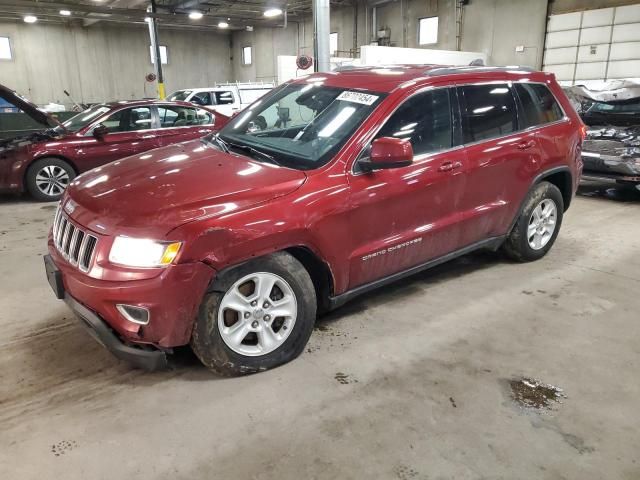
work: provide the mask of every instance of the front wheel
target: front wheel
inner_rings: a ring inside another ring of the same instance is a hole
[[[563,217],[564,205],[562,194],[556,186],[548,182],[543,181],[535,186],[529,193],[519,216],[503,247],[507,255],[516,261],[525,262],[537,260],[543,257],[550,250],[556,239],[560,229]]]
[[[60,199],[71,181],[75,178],[76,174],[72,166],[64,160],[57,158],[43,158],[34,162],[28,169],[25,181],[26,183],[26,188],[32,197],[40,201],[56,201]]]
[[[247,263],[236,268],[215,282],[212,292],[207,293],[200,308],[192,336],[191,345],[196,355],[208,368],[222,375],[229,376],[243,375],[273,368],[296,358],[303,350],[311,334],[316,317],[316,296],[313,283],[304,266],[288,253],[280,252]]]

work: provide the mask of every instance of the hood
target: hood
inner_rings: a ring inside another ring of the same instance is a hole
[[[171,230],[185,223],[202,218],[220,216],[290,193],[300,187],[306,179],[306,175],[300,171],[254,161],[244,156],[223,152],[201,141],[197,140],[154,150],[118,161],[90,171],[78,177],[68,188],[65,209],[79,223],[98,233],[110,235],[116,234],[162,238]]]
[[[1,98],[18,108],[38,123],[48,128],[57,126],[61,126],[61,123],[51,115],[41,110],[35,105],[7,87],[0,84],[0,98]]]
[[[632,100],[640,98],[640,80],[636,79],[630,79],[626,80],[612,80],[597,82],[588,88],[583,85],[577,85],[565,88],[569,96],[588,99],[593,101],[606,103],[611,102],[619,102]]]

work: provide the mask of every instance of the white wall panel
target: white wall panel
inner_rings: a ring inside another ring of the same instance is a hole
[[[572,81],[574,77],[575,64],[564,64],[562,65],[546,65],[543,67],[544,71],[550,72],[555,74],[557,80],[561,81],[565,80],[568,81]]]
[[[611,38],[611,26],[601,27],[583,28],[580,36],[580,45],[589,45],[594,44],[609,43]]]
[[[640,42],[625,42],[621,43],[614,43],[611,45],[610,60],[622,60],[637,59],[640,55]],[[640,23],[637,27],[640,28]]]
[[[614,8],[603,8],[605,9],[589,10],[583,12],[582,28],[587,28],[591,27],[611,25],[613,23],[614,13]]]
[[[615,24],[638,22],[640,22],[640,4],[634,5],[618,7],[616,8],[615,19]]]
[[[636,60],[614,61],[609,62],[608,78],[636,78],[640,77],[640,59]]]
[[[640,41],[640,23],[633,23],[631,24],[616,25],[613,27],[613,31],[612,42],[619,42]]]
[[[544,62],[546,65],[559,64],[573,63],[576,59],[577,47],[566,47],[562,48],[549,49],[545,51]]]
[[[553,32],[547,34],[546,41],[546,48],[572,47],[577,45],[580,31],[576,29],[577,30],[572,30]]]
[[[598,62],[605,61],[606,63],[609,53],[609,43],[600,44],[580,46],[578,52],[578,62]]]
[[[601,79],[605,78],[607,62],[594,62],[592,63],[578,63],[576,67],[576,73],[575,71],[576,78],[591,79]]]
[[[551,15],[548,20],[544,57],[544,70],[554,72],[559,80],[578,83],[600,81],[612,78],[629,78],[640,77],[640,3],[634,5],[590,10],[559,15]],[[577,57],[569,58],[577,51]]]
[[[578,29],[580,26],[582,12],[574,12],[576,13],[571,13],[556,15],[552,15],[549,20],[547,27],[547,32],[552,32],[564,30]]]

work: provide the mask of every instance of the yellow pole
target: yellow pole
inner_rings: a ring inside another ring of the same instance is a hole
[[[162,100],[165,99],[166,96],[164,83],[160,82],[158,82],[157,88],[158,94],[158,98]]]

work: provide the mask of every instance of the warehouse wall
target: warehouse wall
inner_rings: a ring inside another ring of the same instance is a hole
[[[253,32],[243,31],[236,31],[232,33],[233,71],[234,80],[243,81],[274,81],[277,76],[277,55],[289,55],[308,54],[313,56],[313,26],[312,17],[307,17],[298,22],[294,21],[289,21],[286,28],[254,28]],[[357,21],[357,28],[354,23],[354,9],[349,7],[331,8],[330,31],[338,33],[338,56],[348,56],[347,52],[359,48],[360,45],[368,43],[365,33],[365,7],[361,4],[358,8]],[[252,65],[242,65],[242,49],[247,46],[253,46],[253,60]],[[354,43],[354,28],[357,35],[357,41]]]
[[[63,92],[66,88],[78,102],[97,102],[120,99],[134,99],[155,95],[155,84],[149,84],[144,81],[145,74],[155,71],[150,59],[148,31],[145,26],[120,28],[103,25],[95,25],[88,28],[42,24],[30,25],[19,23],[0,23],[0,36],[10,36],[14,59],[10,61],[0,61],[0,82],[18,91],[38,104],[45,104],[52,101],[68,105],[69,101]],[[160,29],[160,44],[168,46],[169,64],[164,66],[168,92],[179,88],[210,85],[218,81],[233,80],[230,56],[230,35],[195,31],[164,30]]]

